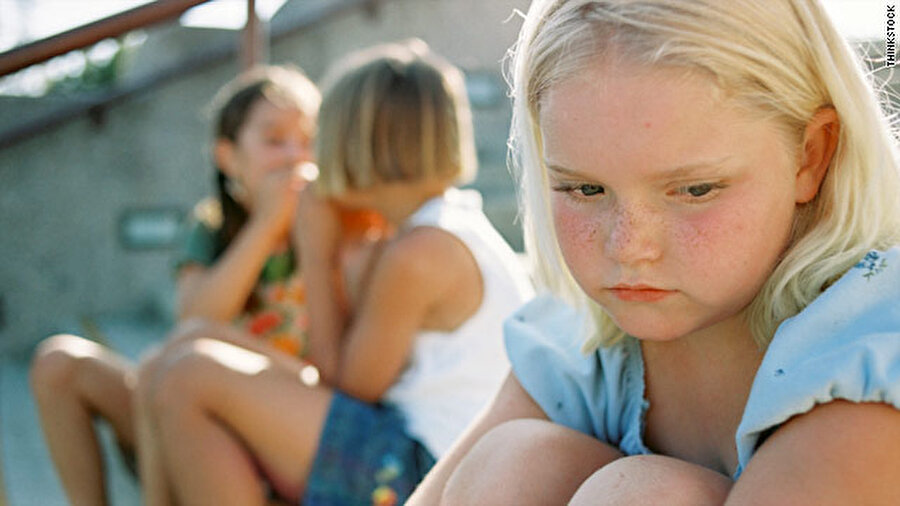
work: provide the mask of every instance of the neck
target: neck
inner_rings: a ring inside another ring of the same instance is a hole
[[[423,185],[422,191],[414,192],[410,192],[408,188],[398,188],[396,192],[386,188],[387,193],[381,201],[385,203],[378,209],[388,221],[393,225],[398,227],[404,224],[407,219],[429,200],[442,194],[448,188],[444,185],[437,186],[433,185]]]
[[[646,417],[646,443],[654,451],[708,467],[730,475],[738,464],[734,436],[741,419],[763,352],[755,343],[742,316],[710,326],[703,331],[668,342],[641,342],[645,368],[645,395],[650,405]]]
[[[754,374],[764,354],[764,350],[760,349],[753,338],[743,312],[737,315],[675,340],[662,342],[640,341],[645,361],[653,362],[655,367],[667,364],[680,368],[686,366],[703,370],[718,369],[728,372],[742,371]]]

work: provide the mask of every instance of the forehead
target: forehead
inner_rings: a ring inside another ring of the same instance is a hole
[[[622,63],[612,64],[598,63],[569,78],[550,86],[540,103],[539,120],[545,156],[548,162],[573,169],[627,165],[646,169],[663,168],[695,162],[697,158],[718,159],[728,157],[745,142],[758,122],[727,98],[711,78],[699,73],[678,68],[650,67]]]
[[[253,103],[249,109],[246,121],[246,125],[258,128],[275,127],[282,127],[299,125],[304,128],[308,126],[312,123],[312,119],[307,117],[305,113],[298,107],[285,104],[276,104],[264,98],[260,98]]]

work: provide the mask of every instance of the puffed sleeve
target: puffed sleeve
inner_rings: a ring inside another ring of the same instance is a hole
[[[817,405],[836,400],[886,403],[900,409],[900,250],[893,249],[886,252],[872,252],[796,316],[782,323],[771,342],[755,379],[737,435],[739,472],[746,466],[756,449],[763,434],[776,428],[790,418],[807,412]]]
[[[627,454],[648,453],[641,440],[641,422],[646,406],[643,396],[643,373],[639,347],[631,337],[623,342],[587,355],[580,351],[588,327],[586,317],[558,298],[548,295],[542,295],[525,305],[506,321],[504,331],[505,341],[513,372],[522,386],[542,409],[551,421],[589,435],[622,449]]]

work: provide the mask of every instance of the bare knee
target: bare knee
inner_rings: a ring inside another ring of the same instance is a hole
[[[166,346],[147,353],[140,361],[137,368],[136,379],[133,400],[133,407],[138,412],[148,413],[152,411],[154,396],[156,395],[157,385],[168,365],[172,362],[175,355],[181,352],[178,347]]]
[[[197,397],[197,390],[203,386],[197,383],[202,380],[203,371],[208,365],[205,357],[192,352],[190,343],[186,343],[184,346],[170,349],[169,352],[143,367],[139,382],[139,388],[145,404],[157,416],[166,414],[194,403]]]
[[[47,338],[40,343],[33,357],[29,375],[32,388],[36,395],[43,396],[50,394],[63,394],[73,392],[75,386],[78,382],[78,375],[85,358],[90,355],[91,348],[100,346],[95,343],[77,336],[65,334],[59,334]]]
[[[694,464],[669,457],[653,455],[636,455],[617,460],[601,468],[582,484],[571,501],[571,505],[624,504],[635,504],[706,505],[720,505],[725,501],[731,485],[731,480],[717,472]]]
[[[617,451],[588,436],[547,421],[532,419],[521,419],[504,423],[485,434],[461,462],[448,481],[442,499],[442,504],[544,504],[564,502],[574,493],[580,483],[599,467],[620,455]]]
[[[268,359],[237,346],[213,339],[194,339],[168,349],[162,356],[143,367],[144,386],[141,388],[151,408],[157,415],[176,412],[185,408],[199,408],[212,406],[214,400],[227,393],[221,391],[221,381],[223,377],[233,371],[240,373],[253,372],[245,369],[250,368],[258,372],[268,366]]]

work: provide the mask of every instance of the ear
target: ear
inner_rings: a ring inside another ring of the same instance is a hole
[[[215,141],[213,148],[213,154],[215,165],[228,177],[233,179],[237,176],[234,163],[235,151],[235,147],[233,142],[224,138],[220,138]]]
[[[795,199],[797,203],[805,203],[814,199],[817,194],[833,158],[838,142],[840,130],[840,125],[835,109],[829,106],[818,110],[805,128],[802,155],[799,169],[796,176],[795,193]]]

